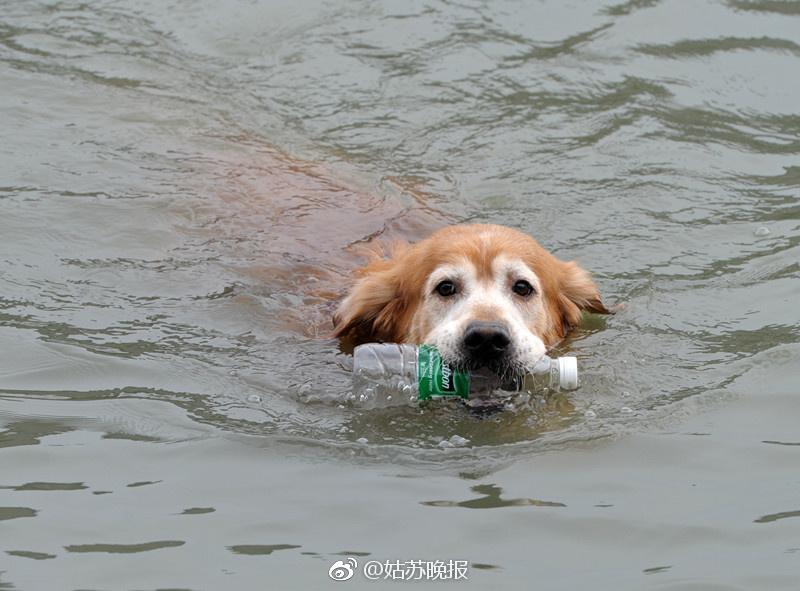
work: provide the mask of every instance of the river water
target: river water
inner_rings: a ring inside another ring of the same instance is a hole
[[[360,571],[367,560],[467,560],[468,585],[476,589],[797,589],[800,584],[800,316],[797,305],[800,294],[800,1],[784,0],[576,2],[328,1],[13,1],[0,4],[0,589],[256,589],[383,588]],[[563,259],[576,259],[593,272],[607,303],[625,305],[613,318],[591,317],[558,351],[578,355],[583,385],[574,394],[484,417],[452,405],[367,411],[346,403],[348,356],[330,336],[330,316],[368,242],[418,239],[439,226],[464,221],[502,223],[526,231]],[[350,582],[333,583],[327,569],[350,556],[361,563]],[[421,581],[416,587],[442,589],[442,581]]]

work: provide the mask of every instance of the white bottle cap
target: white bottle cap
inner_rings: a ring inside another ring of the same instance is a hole
[[[573,356],[566,356],[557,358],[558,365],[560,388],[567,390],[575,390],[578,386],[578,378],[577,359]]]

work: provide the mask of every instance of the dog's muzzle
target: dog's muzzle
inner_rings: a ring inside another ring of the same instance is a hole
[[[507,328],[503,323],[494,322],[474,321],[467,326],[462,342],[464,356],[470,368],[476,369],[482,367],[494,368],[502,364],[511,347],[511,338]]]

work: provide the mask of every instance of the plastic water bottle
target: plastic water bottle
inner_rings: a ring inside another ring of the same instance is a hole
[[[436,348],[428,345],[420,345],[371,343],[357,346],[354,351],[353,372],[353,399],[361,406],[369,408],[407,404],[422,400],[442,398],[456,398],[469,399],[470,395],[483,394],[498,390],[518,391],[528,384],[522,379],[502,384],[496,376],[486,373],[457,371],[444,361]],[[575,357],[552,358],[545,356],[528,370],[534,387],[571,390],[578,387],[577,361]]]

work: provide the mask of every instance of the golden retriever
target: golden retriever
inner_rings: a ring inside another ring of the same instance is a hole
[[[445,360],[455,367],[471,370],[485,368],[498,375],[521,375],[579,323],[583,310],[605,314],[611,313],[601,301],[597,288],[586,271],[576,263],[559,260],[530,237],[514,229],[496,225],[471,224],[446,227],[414,245],[396,248],[389,259],[377,257],[358,272],[359,278],[334,315],[335,335],[358,343],[374,341],[430,344],[437,347]]]

